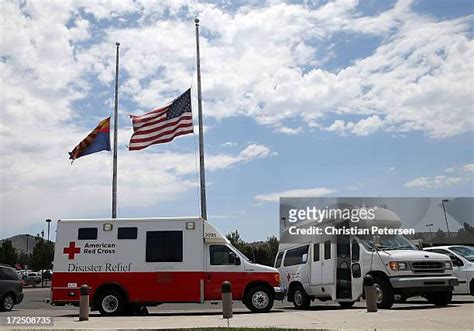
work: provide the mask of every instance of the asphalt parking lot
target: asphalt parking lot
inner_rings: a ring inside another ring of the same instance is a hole
[[[422,298],[413,298],[402,304],[396,304],[391,310],[380,310],[376,313],[366,313],[364,302],[356,303],[352,309],[341,309],[336,303],[325,303],[317,302],[309,310],[303,311],[295,310],[290,303],[275,302],[273,312],[266,314],[251,314],[241,303],[234,303],[234,318],[230,320],[230,326],[241,327],[269,327],[292,328],[392,328],[463,329],[471,329],[474,322],[474,297],[468,296],[455,296],[452,303],[446,307],[435,307]],[[48,316],[54,319],[54,328],[165,328],[226,327],[228,322],[221,317],[221,305],[203,304],[164,304],[157,307],[149,307],[149,316],[102,317],[96,312],[91,313],[89,321],[78,322],[78,308],[69,306],[61,307],[52,306],[43,301],[49,297],[49,289],[32,288],[25,290],[25,298],[23,303],[14,307],[14,311],[0,313],[3,327],[7,327],[4,319],[8,316],[12,317],[33,316]]]

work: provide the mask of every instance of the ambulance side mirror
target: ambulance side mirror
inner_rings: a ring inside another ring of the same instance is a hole
[[[302,263],[306,263],[308,259],[308,254],[306,253],[302,255]]]
[[[241,265],[241,261],[239,257],[237,256],[235,256],[234,261],[234,265]]]

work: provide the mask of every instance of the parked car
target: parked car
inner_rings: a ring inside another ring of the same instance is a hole
[[[11,267],[0,265],[0,311],[11,311],[15,304],[21,303],[23,299],[23,281],[19,277],[15,270]]]
[[[43,281],[44,280],[51,280],[52,278],[52,274],[54,273],[50,270],[44,270],[42,274]]]
[[[469,246],[457,245],[450,246],[441,246],[424,248],[428,251],[444,254],[449,256],[452,262],[454,275],[458,277],[459,285],[454,287],[454,294],[467,294],[474,295],[474,248]]]
[[[27,285],[36,285],[40,283],[41,283],[42,278],[41,273],[37,272],[28,272],[25,277],[24,275],[24,280]]]

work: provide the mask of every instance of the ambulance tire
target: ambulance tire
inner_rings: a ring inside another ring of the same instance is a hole
[[[121,292],[121,291],[114,289],[106,289],[99,294],[97,304],[99,311],[102,316],[115,316],[122,315],[126,307],[126,302],[125,298]]]
[[[301,309],[301,310],[310,308],[311,302],[311,301],[309,297],[301,286],[299,286],[294,290],[293,299],[293,303],[296,309]]]
[[[378,309],[389,309],[393,306],[394,300],[394,291],[391,285],[387,279],[382,277],[374,276],[374,285],[376,288],[376,301]]]
[[[274,296],[272,292],[268,287],[262,286],[255,286],[249,290],[247,294],[244,302],[246,306],[251,312],[256,313],[265,313],[270,311],[273,306],[274,300]]]

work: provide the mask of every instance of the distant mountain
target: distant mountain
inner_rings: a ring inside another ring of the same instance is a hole
[[[16,249],[17,253],[21,253],[22,252],[26,253],[27,251],[27,241],[28,243],[28,251],[30,255],[33,251],[34,246],[35,247],[38,237],[32,235],[26,234],[20,234],[9,238],[1,239],[0,241],[0,245],[5,240],[9,240],[11,241],[14,248]]]

